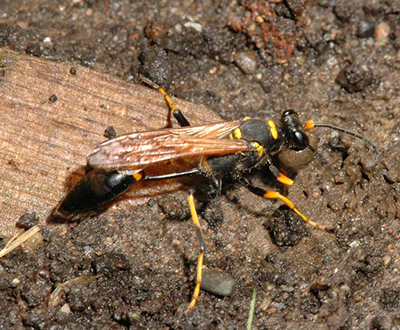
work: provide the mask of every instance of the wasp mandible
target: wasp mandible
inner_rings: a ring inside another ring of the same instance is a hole
[[[252,193],[266,199],[279,199],[305,221],[318,229],[328,231],[327,228],[309,219],[297,209],[291,200],[277,191],[268,190],[252,184],[246,177],[254,168],[266,166],[279,183],[290,187],[294,181],[284,174],[273,161],[273,157],[288,149],[299,151],[309,148],[313,149],[306,132],[318,127],[326,127],[352,135],[365,141],[372,146],[376,154],[375,162],[369,165],[374,166],[378,158],[377,148],[372,142],[358,134],[333,125],[306,121],[304,128],[294,110],[283,111],[279,124],[272,120],[252,119],[248,117],[241,120],[221,122],[196,126],[191,126],[187,118],[176,107],[167,93],[161,87],[143,77],[144,82],[157,89],[162,93],[173,115],[179,124],[179,128],[167,128],[151,131],[133,133],[120,136],[104,142],[93,149],[87,156],[87,163],[91,169],[71,190],[57,208],[58,213],[74,216],[99,208],[100,206],[113,200],[128,190],[137,182],[173,179],[186,176],[201,176],[207,179],[216,192],[220,191],[221,181],[228,179],[240,183]],[[202,268],[205,251],[205,245],[194,201],[194,189],[189,189],[188,200],[191,216],[194,223],[199,244],[199,250],[197,266],[197,278],[192,300],[187,311],[192,310],[198,300],[202,278]],[[169,169],[169,164],[178,162],[187,162],[188,169],[178,172]],[[161,168],[165,169],[163,174],[152,174],[153,168]]]

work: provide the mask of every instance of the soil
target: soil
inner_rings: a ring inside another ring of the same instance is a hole
[[[354,130],[370,139],[378,146],[380,157],[376,165],[369,168],[375,154],[363,141],[325,129],[314,130],[320,145],[313,162],[299,172],[287,196],[311,219],[336,231],[332,234],[314,229],[276,202],[256,197],[238,185],[233,185],[220,197],[201,207],[201,221],[207,249],[205,263],[208,268],[230,274],[236,283],[232,296],[222,298],[202,291],[196,307],[189,315],[184,314],[193,292],[198,250],[196,236],[186,207],[186,191],[150,198],[147,204],[119,212],[111,218],[105,213],[71,225],[50,225],[42,230],[43,243],[35,249],[16,250],[0,260],[0,327],[45,329],[82,328],[242,329],[246,327],[253,291],[257,292],[253,329],[400,329],[400,153],[400,1],[313,1],[305,5],[300,0],[280,1],[152,1],[36,0],[3,0],[0,4],[0,46],[53,61],[70,61],[135,82],[144,74],[167,89],[174,96],[206,105],[227,120],[246,116],[279,119],[283,110],[292,108],[300,112],[302,120],[313,119]],[[3,236],[0,245],[5,245],[8,239]]]

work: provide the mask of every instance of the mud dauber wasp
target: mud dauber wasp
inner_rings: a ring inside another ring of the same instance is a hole
[[[228,121],[197,126],[191,126],[188,120],[176,107],[166,92],[160,86],[143,77],[143,81],[162,93],[173,115],[181,127],[127,134],[105,141],[92,150],[87,157],[88,165],[91,169],[73,188],[56,209],[56,214],[61,214],[73,218],[87,212],[94,210],[118,197],[139,181],[152,181],[173,179],[181,177],[198,175],[207,179],[213,189],[212,196],[220,191],[221,183],[225,178],[241,184],[254,194],[267,199],[280,199],[306,222],[320,230],[329,230],[304,216],[287,197],[276,191],[267,190],[252,184],[246,177],[250,170],[266,166],[279,183],[290,187],[294,181],[282,173],[284,169],[279,170],[280,164],[276,165],[273,158],[288,150],[301,151],[309,148],[314,154],[316,150],[310,145],[309,136],[305,133],[317,127],[325,127],[343,132],[364,140],[372,146],[376,154],[375,161],[367,166],[373,166],[378,160],[378,149],[371,141],[356,133],[332,125],[307,121],[303,129],[297,114],[293,109],[284,111],[278,124],[271,120],[251,119],[247,117],[242,120]],[[193,309],[199,296],[202,277],[202,269],[205,246],[194,202],[194,189],[189,189],[188,201],[192,218],[195,225],[199,244],[199,252],[197,266],[197,278],[192,300],[187,311]],[[177,172],[169,169],[171,164],[184,162],[187,170]],[[161,166],[163,174],[152,175],[152,168]],[[301,166],[307,165],[311,160]]]

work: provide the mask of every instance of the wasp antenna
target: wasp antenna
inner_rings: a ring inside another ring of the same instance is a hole
[[[379,159],[379,152],[377,146],[370,140],[359,134],[349,130],[336,126],[330,124],[322,123],[315,123],[314,121],[310,120],[305,123],[305,125],[307,130],[311,130],[314,128],[319,127],[328,128],[353,136],[362,140],[369,144],[374,150],[375,154],[375,158],[373,162],[366,165],[369,167],[371,167],[375,166]]]

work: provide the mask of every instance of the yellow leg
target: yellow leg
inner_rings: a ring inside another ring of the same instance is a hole
[[[170,110],[169,114],[168,115],[168,127],[172,127],[171,120],[171,113],[175,118],[181,127],[182,126],[190,126],[189,122],[180,110],[179,111],[169,95],[168,94],[163,88],[149,79],[144,77],[145,76],[141,76],[141,80],[153,88],[156,89],[163,95],[166,102]]]
[[[283,202],[292,210],[297,214],[306,222],[316,228],[325,231],[330,232],[332,231],[326,228],[326,227],[319,224],[315,222],[310,220],[297,209],[292,201],[278,192],[274,191],[269,191],[265,189],[251,185],[247,180],[242,182],[251,192],[257,195],[267,199],[279,199]]]
[[[202,280],[202,271],[203,261],[205,250],[205,246],[201,230],[200,224],[195,207],[193,193],[191,190],[189,193],[188,200],[191,214],[193,222],[196,228],[196,231],[199,242],[199,252],[197,266],[197,273],[196,284],[191,302],[186,312],[187,313],[191,311],[195,306],[199,296],[200,292],[200,288]]]
[[[277,181],[285,185],[290,186],[294,184],[293,180],[286,176],[277,169],[269,155],[264,155],[266,162],[268,165],[269,169],[274,176],[275,176]]]
[[[306,222],[311,225],[320,230],[327,231],[327,228],[313,221],[312,221],[302,214],[295,206],[292,201],[278,192],[272,191],[265,191],[263,197],[267,199],[279,199],[284,202],[287,206],[297,214]]]
[[[147,84],[153,88],[158,90],[164,97],[166,102],[171,110],[171,111],[175,111],[176,110],[176,106],[166,91],[160,86],[149,79],[143,76],[140,77],[143,82]]]
[[[277,181],[285,185],[286,185],[290,186],[293,185],[293,180],[283,174],[284,173],[279,172],[279,176],[277,177]]]

